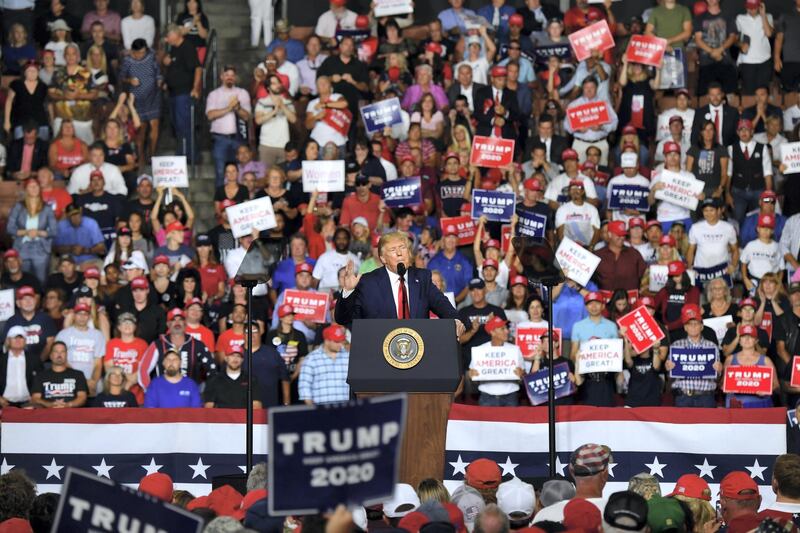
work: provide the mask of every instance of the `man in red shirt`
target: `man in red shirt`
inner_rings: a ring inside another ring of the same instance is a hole
[[[205,344],[210,353],[215,353],[215,338],[213,332],[208,328],[202,324],[203,314],[203,301],[199,298],[193,297],[185,307],[186,319],[186,333],[196,339],[199,340]]]
[[[624,244],[627,234],[626,224],[622,221],[610,221],[607,228],[607,246],[594,253],[601,259],[595,274],[595,278],[601,290],[613,291],[618,289],[635,290],[639,288],[641,278],[647,269],[647,265],[639,252],[635,249]]]
[[[47,167],[42,167],[37,171],[36,176],[40,186],[43,200],[53,209],[56,219],[62,220],[66,207],[72,203],[72,196],[63,188],[54,188],[54,176],[52,171]]]
[[[342,205],[341,214],[339,224],[342,226],[349,226],[354,219],[360,216],[366,219],[371,229],[377,227],[378,218],[381,214],[380,208],[382,201],[380,196],[370,191],[370,184],[369,177],[358,174],[355,180],[356,191],[345,198]]]
[[[235,304],[228,319],[231,323],[230,327],[221,333],[217,341],[216,352],[217,360],[220,364],[223,362],[231,344],[244,345],[245,340],[244,335],[244,326],[247,319],[247,314],[246,307],[241,304]]]

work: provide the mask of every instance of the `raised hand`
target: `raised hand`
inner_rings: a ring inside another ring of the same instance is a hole
[[[344,290],[354,290],[358,284],[361,278],[361,274],[356,274],[355,269],[354,263],[352,260],[348,260],[345,270],[343,285]]]

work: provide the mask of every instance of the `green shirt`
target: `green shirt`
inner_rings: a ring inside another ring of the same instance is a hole
[[[362,262],[359,269],[359,274],[364,274],[370,272],[379,268],[383,265],[378,262],[373,256],[371,256]]]
[[[659,38],[669,39],[681,33],[685,22],[692,22],[691,14],[688,8],[677,3],[672,9],[662,6],[658,6],[652,10],[648,23],[654,25],[654,34]],[[683,48],[685,43],[682,41],[671,44],[673,48]]]

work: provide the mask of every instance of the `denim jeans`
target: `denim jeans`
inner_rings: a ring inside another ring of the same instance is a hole
[[[191,113],[192,98],[189,94],[173,95],[169,98],[171,118],[176,138],[177,144],[176,155],[187,155],[187,164],[192,164],[195,160],[195,150],[192,144],[191,131],[192,126]]]
[[[711,394],[688,396],[682,394],[675,397],[674,404],[677,407],[688,407],[711,408],[716,408],[716,403],[714,395]]]
[[[501,407],[506,406],[518,406],[518,393],[514,392],[506,395],[502,395],[496,396],[482,392],[480,393],[479,404],[481,406],[497,406]]]
[[[215,184],[217,188],[224,185],[224,170],[226,162],[235,162],[236,152],[242,141],[236,136],[228,136],[217,134],[212,134],[213,140],[212,155],[215,167]]]
[[[760,196],[764,189],[753,190],[749,189],[734,188],[731,191],[734,203],[734,211],[733,215],[741,227],[749,211],[759,208],[759,204]]]

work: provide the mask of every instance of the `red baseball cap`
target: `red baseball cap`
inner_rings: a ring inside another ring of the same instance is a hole
[[[435,42],[431,41],[432,42],[428,42],[425,46],[425,50],[437,54],[441,54],[442,52],[442,47],[440,43]]]
[[[740,325],[738,329],[738,334],[741,338],[741,336],[750,336],[756,338],[758,337],[758,333],[757,328],[753,325]]]
[[[5,251],[3,255],[3,259],[6,259],[14,257],[18,258],[20,257],[19,252],[15,249],[12,248]]]
[[[177,317],[180,317],[185,318],[185,314],[183,310],[179,308],[174,308],[167,312],[167,320],[170,321]]]
[[[148,279],[142,276],[134,278],[131,282],[131,290],[142,289],[149,289],[149,284]]]
[[[448,224],[443,230],[443,236],[447,237],[448,236],[455,235],[453,236],[458,236],[458,232],[456,226],[452,224]]]
[[[278,309],[278,314],[279,318],[282,318],[289,315],[294,314],[294,310],[292,305],[288,304],[282,304]]]
[[[673,141],[669,141],[664,144],[662,151],[664,155],[672,153],[680,153],[681,150],[679,145]]]
[[[657,227],[660,229],[662,229],[661,223],[657,220],[653,219],[654,220],[649,220],[646,224],[646,228],[649,229],[652,227]]]
[[[100,272],[97,268],[92,266],[85,269],[83,273],[85,279],[100,279]]]
[[[496,462],[486,458],[480,458],[471,462],[467,467],[465,473],[465,484],[477,489],[482,489],[497,488],[502,480],[502,475],[499,467]]]
[[[637,299],[636,303],[641,306],[645,306],[653,308],[657,307],[656,306],[655,301],[652,297],[648,296],[642,296]]]
[[[758,216],[757,227],[764,227],[772,229],[776,228],[775,227],[775,216],[768,214],[762,214]]]
[[[490,239],[484,244],[484,249],[488,250],[490,248],[495,248],[499,250],[501,247],[501,243],[496,239]]]
[[[684,474],[676,482],[673,492],[667,495],[669,497],[680,495],[697,499],[702,499],[707,501],[711,501],[711,491],[707,482],[695,474]],[[684,306],[685,309],[690,306]]]
[[[508,22],[509,26],[515,26],[522,27],[524,24],[524,20],[521,14],[516,13],[512,15],[509,18]]]
[[[636,127],[631,124],[628,124],[623,128],[622,133],[624,135],[632,134],[636,134],[638,133]]]
[[[745,5],[746,9],[755,9],[759,7],[761,3],[761,0],[745,0]]]
[[[445,164],[449,159],[455,159],[459,161],[460,161],[460,157],[458,153],[451,151],[445,155],[443,162],[444,160]]]
[[[80,312],[85,312],[90,313],[91,309],[89,305],[84,303],[76,303],[73,308],[73,312],[77,313]]]
[[[569,500],[563,510],[563,518],[562,523],[567,530],[596,531],[602,530],[602,516],[598,507],[585,499],[576,497]]]
[[[512,277],[510,285],[512,287],[518,285],[523,285],[527,287],[528,283],[528,281],[526,277],[522,275],[516,275]]]
[[[402,156],[399,159],[398,165],[400,165],[405,162],[409,162],[416,163],[414,158],[411,154],[407,154]]]
[[[189,301],[184,307],[185,310],[187,310],[193,305],[197,305],[201,306],[201,309],[203,307],[203,303],[201,299],[197,297],[192,297]]]
[[[740,309],[744,307],[749,306],[753,308],[754,309],[758,308],[758,304],[757,303],[753,298],[748,297],[743,299],[739,302],[739,307]]]
[[[581,169],[584,170],[596,170],[597,167],[595,163],[592,161],[587,160],[581,165]]]
[[[524,181],[523,185],[526,190],[533,191],[541,191],[542,189],[541,183],[536,179],[531,178]]]
[[[344,342],[346,339],[345,329],[341,326],[337,325],[331,325],[323,330],[323,339],[335,342]]]
[[[759,488],[755,481],[751,478],[749,474],[743,471],[734,471],[727,474],[722,480],[720,484],[720,492],[722,497],[738,500],[750,500],[759,498]],[[740,494],[744,491],[748,491],[748,494]]]
[[[582,180],[578,179],[573,179],[569,181],[569,186],[570,188],[574,186],[577,187],[584,188],[584,184]]]
[[[639,227],[644,228],[645,226],[645,221],[643,218],[639,217],[634,217],[628,220],[628,227],[630,228]]]
[[[752,130],[753,128],[753,122],[747,119],[740,119],[737,123],[737,131],[743,129],[747,129]]]
[[[148,494],[166,502],[171,502],[173,495],[173,481],[171,477],[164,473],[156,472],[145,476],[140,480],[138,490],[143,493]]]
[[[770,190],[765,190],[761,193],[760,198],[760,200],[770,199],[774,200],[777,199],[777,195],[774,191]]]
[[[498,269],[498,263],[495,259],[488,258],[484,260],[482,265],[482,269],[489,267],[493,268]]]
[[[463,202],[460,208],[460,212],[462,215],[471,213],[472,209],[471,203],[467,201],[466,201],[464,202]]]
[[[590,291],[584,296],[584,300],[585,304],[594,301],[598,301],[602,303],[605,301],[603,295],[598,291]]]
[[[356,18],[355,24],[356,28],[360,29],[364,29],[369,27],[370,20],[368,16],[366,15],[358,15]]]
[[[165,255],[161,254],[161,255],[156,256],[153,261],[154,266],[160,264],[165,264],[169,265],[170,263],[169,257]]]
[[[608,223],[607,231],[613,234],[623,238],[627,236],[627,231],[626,226],[624,221],[615,220]]]
[[[240,354],[240,355],[244,353],[244,348],[242,344],[238,343],[229,343],[226,350],[226,355],[231,354]]]
[[[659,241],[659,246],[666,245],[672,247],[676,247],[676,242],[675,238],[671,235],[667,234],[668,235],[662,235],[662,236]]]
[[[483,178],[480,183],[480,187],[478,188],[485,190],[495,190],[497,186],[497,182],[491,179],[485,178]]]
[[[170,233],[174,231],[179,231],[183,232],[185,228],[183,224],[182,223],[178,221],[174,221],[166,226],[166,233]]]
[[[36,297],[36,291],[30,286],[26,285],[18,288],[16,292],[16,299],[20,299],[26,296]]]
[[[673,261],[668,264],[668,276],[679,276],[685,273],[686,269],[686,265],[681,261]]]
[[[346,1],[348,0],[330,0],[330,4],[337,7],[341,7],[346,5]]]
[[[668,123],[671,124],[674,122],[678,121],[682,123],[683,123],[683,118],[679,115],[674,115],[670,117]]]
[[[681,310],[681,320],[683,324],[685,324],[692,320],[701,320],[703,315],[699,306],[695,304],[685,304]]]
[[[494,77],[506,77],[507,75],[507,70],[505,66],[495,65],[497,66],[492,67],[491,72],[491,76]]]
[[[574,160],[578,160],[579,158],[577,151],[576,151],[571,148],[566,148],[568,149],[563,150],[561,155],[563,160],[565,161],[570,159]]]
[[[309,273],[309,274],[313,272],[313,268],[309,263],[303,262],[304,263],[300,263],[295,266],[295,274],[298,274],[304,272]]]
[[[506,325],[507,321],[497,316],[495,316],[485,323],[484,328],[488,334],[495,330]]]

